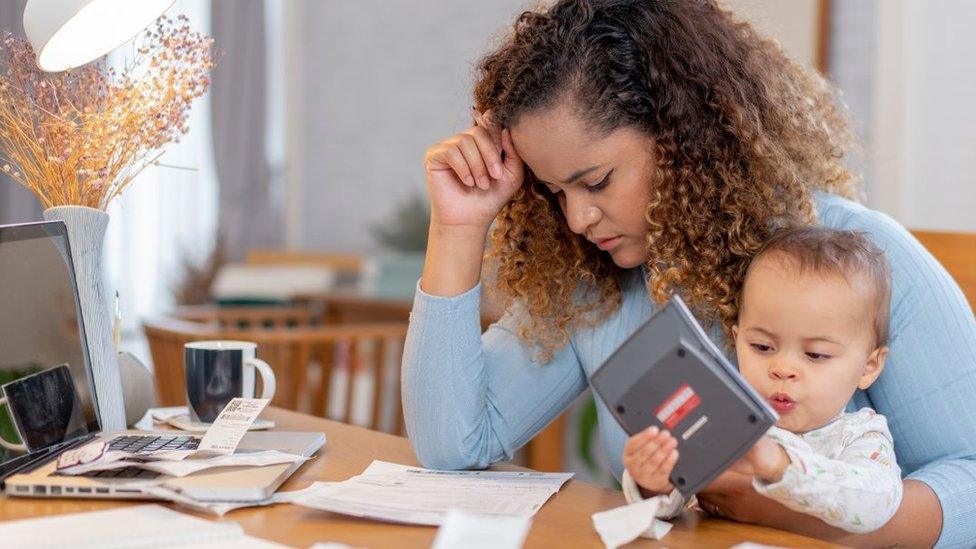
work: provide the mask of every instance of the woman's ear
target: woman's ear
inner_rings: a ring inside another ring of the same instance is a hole
[[[731,330],[733,338],[733,341],[737,340],[738,336],[738,325],[736,324],[737,325],[733,325]]]
[[[863,390],[869,388],[880,375],[883,369],[889,350],[888,346],[882,346],[875,349],[869,356],[859,381],[858,388]]]

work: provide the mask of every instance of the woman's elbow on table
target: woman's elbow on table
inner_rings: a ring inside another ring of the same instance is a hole
[[[472,448],[463,448],[458,441],[454,442],[442,439],[435,443],[417,441],[411,438],[411,442],[415,455],[422,466],[429,469],[440,470],[455,470],[482,469],[490,465],[489,461],[484,459]]]

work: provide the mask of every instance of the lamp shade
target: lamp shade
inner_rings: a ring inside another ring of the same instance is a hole
[[[38,66],[43,70],[51,72],[60,71],[79,66],[94,60],[123,44],[135,36],[167,10],[176,0],[28,0],[24,12],[23,24],[28,39],[37,55]]]

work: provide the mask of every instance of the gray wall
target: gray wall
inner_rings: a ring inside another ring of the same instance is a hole
[[[293,126],[289,140],[298,147],[297,170],[291,172],[289,211],[296,228],[289,231],[289,246],[298,248],[359,251],[377,249],[369,227],[388,218],[395,205],[412,192],[424,192],[423,153],[428,146],[468,125],[473,66],[493,34],[506,29],[527,4],[524,0],[408,0],[306,1],[294,3],[301,11],[290,19],[300,23],[300,47],[288,51],[289,63],[300,68],[291,78],[301,78],[299,107],[288,115]]]

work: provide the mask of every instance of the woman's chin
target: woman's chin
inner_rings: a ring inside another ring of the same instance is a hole
[[[618,267],[626,269],[635,268],[645,263],[646,259],[643,253],[638,253],[638,251],[627,248],[623,248],[615,251],[609,252],[613,261]]]

